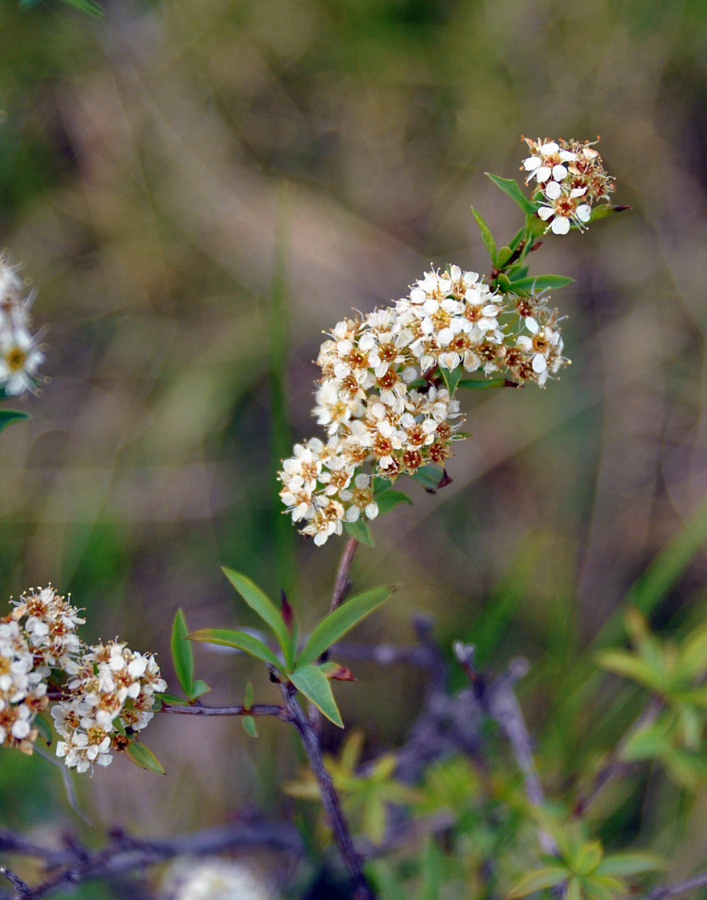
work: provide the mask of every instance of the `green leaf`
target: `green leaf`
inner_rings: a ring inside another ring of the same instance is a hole
[[[0,431],[1,431],[11,424],[29,418],[29,414],[24,412],[13,410],[0,410]]]
[[[526,874],[511,890],[508,895],[508,898],[512,898],[521,897],[534,892],[540,890],[556,885],[567,879],[570,873],[565,867],[557,866],[548,867]]]
[[[665,867],[665,862],[659,855],[647,852],[629,852],[613,854],[604,858],[596,869],[596,874],[607,875],[630,876]]]
[[[707,667],[707,626],[701,626],[688,635],[681,645],[678,666],[678,671],[682,677],[693,678],[703,673]]]
[[[660,683],[660,674],[654,671],[641,659],[629,653],[609,650],[597,653],[597,661],[603,668],[631,679],[651,688],[655,688]]]
[[[661,757],[669,747],[674,729],[674,721],[669,717],[663,716],[654,723],[628,736],[623,745],[620,756],[624,760],[628,761],[641,760]]]
[[[355,522],[344,522],[344,528],[349,535],[361,543],[371,547],[375,546],[373,538],[369,527],[365,521],[360,519]]]
[[[524,277],[512,280],[511,289],[515,291],[530,291],[535,290],[540,291],[548,289],[559,289],[573,283],[575,279],[557,275],[545,275],[543,276],[534,276]]]
[[[242,720],[243,727],[247,734],[254,738],[258,737],[254,719],[251,715],[245,715]]]
[[[598,867],[603,855],[603,848],[601,842],[597,840],[584,844],[577,855],[573,867],[576,873],[580,875],[589,875]]]
[[[137,766],[157,774],[166,774],[164,769],[157,759],[153,752],[143,743],[136,741],[131,741],[126,749],[126,753],[129,759]]]
[[[491,260],[494,265],[496,265],[496,246],[495,241],[489,228],[481,215],[471,205],[471,210],[474,217],[480,230],[482,239],[490,255]]]
[[[403,492],[395,490],[391,490],[386,492],[376,500],[380,515],[387,513],[396,506],[402,503],[412,504],[413,502],[409,496]]]
[[[53,731],[48,717],[44,714],[38,714],[34,720],[34,725],[37,729],[41,737],[45,740],[47,744],[51,744],[53,740]]]
[[[581,882],[577,877],[573,877],[569,879],[565,896],[565,900],[581,900],[582,895]]]
[[[241,650],[275,667],[280,671],[284,671],[282,664],[271,650],[260,640],[245,632],[222,629],[201,629],[188,635],[188,640],[227,646]]]
[[[510,247],[506,246],[502,246],[498,252],[497,259],[497,269],[503,269],[511,258],[513,252]]]
[[[590,217],[589,222],[591,223],[630,209],[628,206],[613,206],[606,204],[601,205],[593,208]]]
[[[203,695],[211,690],[210,686],[200,679],[197,679],[193,684],[192,691],[190,699],[194,700]]]
[[[322,620],[314,629],[302,653],[298,659],[297,667],[311,663],[359,623],[362,619],[379,606],[391,595],[392,591],[389,587],[376,587],[352,597]]]
[[[437,490],[443,477],[443,472],[437,467],[433,465],[425,465],[418,468],[412,476],[412,479],[420,484],[427,490]]]
[[[167,692],[160,692],[155,694],[156,698],[166,704],[184,706],[188,706],[190,702],[187,698],[178,696]]]
[[[429,838],[424,849],[422,860],[422,867],[423,881],[420,893],[420,900],[439,900],[440,891],[443,875],[442,855],[434,840],[435,839]]]
[[[293,663],[294,649],[289,631],[282,618],[280,611],[270,599],[253,581],[243,574],[224,567],[223,570],[229,580],[246,602],[272,630],[283,652],[287,667],[291,668]]]
[[[392,487],[392,483],[390,479],[379,477],[381,476],[374,476],[373,481],[373,485],[374,497],[378,498],[378,496]]]
[[[254,695],[252,683],[248,682],[245,689],[245,699],[244,704],[247,710],[252,707]]]
[[[450,370],[440,365],[439,370],[451,397],[453,395],[457,385],[464,371],[462,366],[459,366],[453,370]]]
[[[487,172],[486,176],[512,199],[513,199],[526,215],[534,215],[536,211],[535,207],[527,198],[515,180],[500,177]]]
[[[290,680],[300,692],[318,708],[322,714],[339,727],[343,728],[343,722],[334,698],[330,683],[324,674],[314,665],[303,665],[290,674]]]
[[[187,639],[188,629],[183,611],[179,608],[174,618],[171,637],[171,652],[176,675],[183,692],[188,698],[192,698],[193,686],[193,673],[194,663],[192,646]]]
[[[527,236],[525,227],[522,227],[516,234],[512,240],[508,244],[509,248],[513,251],[515,251],[523,240],[526,240]]]
[[[505,378],[488,379],[474,378],[462,378],[459,382],[458,386],[462,388],[477,390],[483,390],[493,388],[504,387],[506,383]]]

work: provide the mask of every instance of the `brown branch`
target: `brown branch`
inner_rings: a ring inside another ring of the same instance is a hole
[[[342,603],[350,587],[349,574],[352,563],[359,543],[355,538],[351,537],[347,542],[341,558],[337,572],[333,593],[330,605],[330,612],[336,610]]]
[[[205,716],[273,716],[283,718],[287,716],[284,707],[271,704],[255,704],[251,707],[246,707],[241,705],[228,707],[212,707],[200,705],[171,705],[162,701],[164,706],[157,712],[180,715]]]
[[[691,890],[707,885],[707,871],[704,871],[681,882],[678,882],[671,885],[659,886],[653,889],[648,893],[636,899],[639,900],[666,900]]]
[[[355,900],[377,900],[363,873],[361,860],[357,852],[346,820],[344,816],[339,797],[331,777],[324,764],[318,733],[307,717],[297,701],[295,688],[290,684],[282,684],[281,690],[286,706],[289,719],[298,731],[312,772],[318,783],[322,801],[336,843],[352,881]]]
[[[545,799],[541,781],[533,758],[532,743],[520,705],[513,689],[516,681],[527,673],[529,666],[527,660],[521,658],[513,660],[504,674],[498,678],[486,689],[477,674],[474,665],[474,647],[457,641],[454,646],[455,655],[464,669],[488,714],[498,723],[509,743],[523,778],[526,795],[532,806],[542,807]],[[557,855],[557,847],[551,835],[541,828],[538,831],[538,839],[543,851],[551,855]]]
[[[135,838],[117,828],[109,834],[110,841],[106,847],[98,851],[90,851],[74,841],[69,840],[64,851],[47,850],[20,840],[14,841],[12,851],[43,860],[57,870],[42,882],[32,887],[22,882],[7,869],[0,870],[15,886],[15,894],[0,894],[1,900],[37,900],[64,886],[77,884],[91,880],[113,878],[158,864],[173,857],[184,855],[209,855],[233,849],[267,848],[274,852],[284,852],[299,858],[303,852],[301,838],[294,827],[277,823],[259,823],[245,824],[241,822],[168,838],[150,839]]]

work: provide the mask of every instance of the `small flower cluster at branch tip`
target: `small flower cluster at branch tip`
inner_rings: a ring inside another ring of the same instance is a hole
[[[375,518],[379,510],[373,494],[373,476],[393,481],[401,474],[413,475],[423,464],[443,465],[451,455],[453,441],[461,439],[459,403],[444,385],[444,375],[462,367],[466,373],[508,377],[518,384],[534,382],[542,386],[565,362],[556,311],[547,308],[547,297],[533,292],[524,296],[493,291],[478,274],[453,265],[443,272],[432,269],[412,285],[408,294],[392,306],[337,323],[321,347],[317,362],[324,375],[319,382],[313,413],[329,434],[326,443],[316,437],[294,447],[294,455],[282,463],[280,495],[294,522],[305,522],[302,532],[321,545],[333,534],[342,534],[343,523]]]
[[[0,257],[0,395],[11,396],[21,395],[25,390],[37,392],[38,377],[37,370],[45,358],[40,346],[42,331],[32,335],[30,330],[31,324],[29,313],[34,297],[34,293],[25,294],[25,286],[17,271],[17,267],[10,264],[3,253]]]
[[[538,216],[548,224],[546,229],[560,235],[568,233],[572,223],[582,230],[590,219],[593,204],[600,201],[609,202],[609,195],[614,189],[614,181],[604,170],[601,158],[593,142],[542,139],[534,140],[523,137],[532,155],[523,160],[522,168],[527,173],[526,184],[534,179],[542,193],[542,204],[538,210]]]
[[[111,762],[111,750],[125,750],[132,734],[144,728],[152,718],[155,692],[164,691],[166,686],[152,655],[135,653],[117,641],[86,646],[77,635],[78,626],[85,623],[78,610],[49,586],[31,590],[12,603],[12,612],[0,620],[0,744],[31,754],[39,732],[35,721],[38,714],[48,707],[50,699],[61,698],[51,711],[56,730],[62,739],[57,743],[56,752],[69,767],[81,772],[89,771],[94,763],[105,766]]]

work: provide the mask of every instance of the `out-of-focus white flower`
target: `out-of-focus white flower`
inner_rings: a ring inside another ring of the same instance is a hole
[[[161,900],[276,900],[276,896],[255,870],[240,862],[216,858],[181,858],[172,863],[165,873],[161,895]]]

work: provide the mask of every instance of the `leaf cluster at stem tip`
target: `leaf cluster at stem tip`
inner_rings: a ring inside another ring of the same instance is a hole
[[[279,610],[273,601],[250,579],[241,573],[225,568],[226,576],[247,604],[261,619],[273,634],[279,653],[275,652],[260,639],[244,631],[206,628],[188,634],[181,610],[175,618],[172,649],[178,678],[188,700],[194,698],[187,686],[200,683],[191,681],[193,670],[190,640],[227,646],[243,651],[265,663],[279,680],[290,682],[329,719],[340,728],[344,726],[329,682],[344,668],[319,661],[323,654],[391,595],[393,589],[386,587],[376,587],[355,595],[320,621],[315,627],[302,647],[298,643],[298,629],[289,605],[283,600],[283,611]]]

